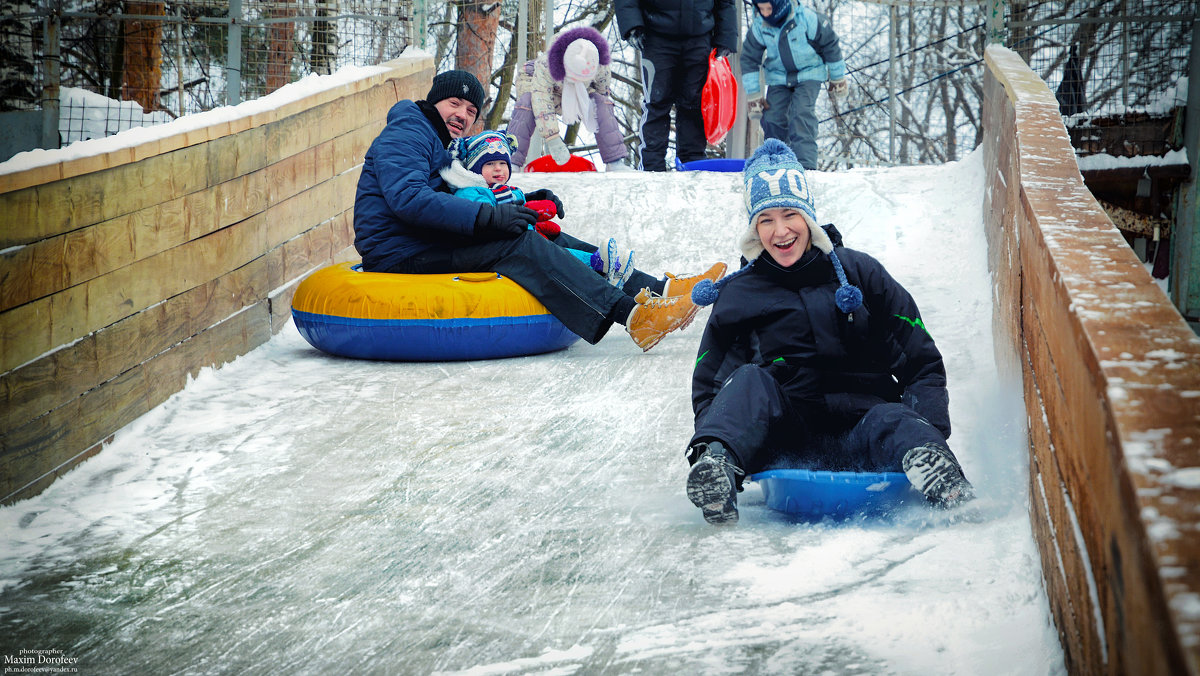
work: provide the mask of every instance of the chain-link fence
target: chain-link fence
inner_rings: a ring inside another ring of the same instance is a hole
[[[838,34],[850,84],[850,96],[838,105],[824,97],[819,98],[817,112],[822,129],[820,167],[826,169],[867,165],[940,163],[959,159],[978,145],[980,138],[979,104],[982,98],[983,50],[987,44],[986,7],[977,0],[829,0],[817,3],[817,11],[827,15]]]
[[[1187,80],[1197,0],[1090,0],[1025,3],[1013,3],[1007,19],[1006,45],[1018,52],[1055,92],[1080,156],[1102,153],[1115,156],[1159,155],[1182,146],[1181,110],[1186,102]]]
[[[6,2],[0,18],[0,111],[26,111],[60,106],[57,129],[42,130],[42,148],[112,134],[130,127],[163,122],[184,115],[256,98],[311,73],[327,74],[345,65],[373,65],[399,55],[410,42],[409,0],[178,0],[174,2],[137,2],[129,0],[69,0],[61,2]]]

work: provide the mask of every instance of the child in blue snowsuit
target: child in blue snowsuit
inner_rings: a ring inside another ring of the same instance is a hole
[[[511,156],[516,144],[513,137],[498,131],[488,130],[475,135],[454,141],[449,149],[454,159],[449,166],[441,170],[442,179],[454,189],[454,196],[493,205],[511,203],[527,206],[538,213],[538,221],[530,227],[549,239],[556,237],[561,231],[561,227],[550,219],[555,215],[556,205],[548,200],[527,200],[524,191],[507,184],[511,174]],[[568,248],[566,250],[604,276],[612,285],[622,288],[634,270],[633,251],[629,252],[624,264],[620,261],[616,241],[610,238],[606,246],[594,252]]]
[[[741,47],[740,56],[743,85],[746,91],[750,118],[760,118],[765,137],[779,139],[788,144],[807,170],[817,169],[817,124],[815,104],[822,83],[828,79],[830,96],[841,99],[848,91],[844,64],[838,38],[827,19],[794,0],[764,0],[754,2],[757,11]],[[759,73],[760,65],[765,73],[766,97],[762,94]]]
[[[693,302],[713,305],[699,349],[691,387],[696,429],[689,444],[687,494],[711,524],[737,521],[736,491],[739,477],[772,468],[791,467],[838,471],[904,471],[914,486],[936,505],[949,506],[973,498],[973,490],[947,443],[950,431],[944,363],[911,295],[870,255],[841,246],[841,236],[832,225],[818,228],[804,170],[786,144],[770,138],[748,160],[743,175],[749,224],[738,244],[746,265],[718,282],[700,282],[693,291]]]

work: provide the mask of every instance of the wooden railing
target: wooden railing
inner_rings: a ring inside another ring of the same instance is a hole
[[[117,150],[0,175],[0,504],[39,493],[60,474],[99,450],[112,434],[178,391],[202,368],[221,365],[265,342],[288,321],[292,289],[309,270],[353,257],[352,211],[356,182],[367,147],[382,128],[388,108],[398,100],[423,98],[434,73],[431,58],[400,58],[364,77],[296,98],[279,94],[239,107],[253,112]]]
[[[1022,379],[1029,422],[1031,517],[1043,564],[1043,577],[1070,671],[1082,674],[1197,674],[1200,644],[1200,342],[1084,186],[1054,95],[1014,52],[995,46],[987,48],[984,90],[985,218],[995,290],[998,356]]]

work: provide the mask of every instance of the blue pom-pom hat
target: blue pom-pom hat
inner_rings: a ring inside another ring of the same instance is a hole
[[[770,138],[759,147],[747,161],[743,171],[744,197],[748,216],[746,228],[737,243],[738,249],[747,260],[754,260],[764,251],[757,230],[757,220],[763,211],[773,208],[791,208],[800,211],[808,225],[812,244],[827,254],[832,251],[832,243],[826,233],[817,225],[814,201],[807,183],[806,172],[790,148],[778,139]]]
[[[692,301],[698,305],[708,305],[714,302],[725,283],[748,270],[764,251],[757,229],[757,219],[763,211],[773,208],[792,208],[802,214],[809,228],[811,244],[831,258],[840,286],[835,295],[835,301],[840,311],[850,314],[862,304],[862,292],[856,287],[850,285],[830,239],[825,230],[816,224],[815,204],[808,186],[805,171],[790,148],[780,140],[769,137],[748,159],[743,172],[744,194],[748,217],[747,227],[738,239],[737,248],[750,264],[714,283],[703,280],[692,289]]]
[[[511,158],[512,150],[516,145],[512,137],[501,131],[486,130],[478,134],[463,139],[457,143],[457,155],[466,169],[475,173],[481,173],[483,165],[490,161],[500,160],[509,164],[511,172]]]

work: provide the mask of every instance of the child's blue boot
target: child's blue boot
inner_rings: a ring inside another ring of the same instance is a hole
[[[600,248],[598,252],[600,260],[600,265],[597,271],[604,275],[607,281],[618,288],[622,288],[633,272],[633,251],[629,252],[626,262],[622,264],[620,260],[620,252],[614,238],[610,238],[605,247]]]
[[[608,275],[608,282],[621,290],[630,277],[634,269],[634,251],[629,251],[624,265],[618,260],[615,261],[612,269]]]

